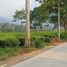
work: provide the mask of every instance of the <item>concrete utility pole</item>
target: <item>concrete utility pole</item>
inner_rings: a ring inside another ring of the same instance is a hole
[[[25,47],[29,47],[30,45],[30,0],[26,0],[26,36],[25,43]]]

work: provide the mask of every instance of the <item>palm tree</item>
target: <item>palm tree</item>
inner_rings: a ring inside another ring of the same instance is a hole
[[[26,36],[25,43],[25,47],[29,47],[30,45],[30,11],[29,8],[30,10],[30,6],[29,3],[30,5],[30,0],[26,0]]]
[[[62,1],[58,0],[57,0],[57,4],[58,14],[58,38],[60,38],[60,2]]]

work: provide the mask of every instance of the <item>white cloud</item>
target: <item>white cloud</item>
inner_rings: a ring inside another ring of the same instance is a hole
[[[0,17],[8,18],[8,19],[12,18],[12,16],[16,10],[17,9],[21,9],[25,8],[25,0],[0,0]],[[39,3],[37,2],[34,1],[36,0],[30,0],[30,9],[33,9],[34,7],[39,5]]]

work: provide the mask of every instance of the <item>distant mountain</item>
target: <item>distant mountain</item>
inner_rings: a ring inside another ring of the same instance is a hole
[[[0,23],[9,23],[12,22],[4,18],[0,17]]]
[[[21,21],[13,22],[10,20],[6,19],[2,17],[0,17],[0,24],[8,23],[11,24],[17,24],[17,25],[21,24]],[[23,21],[24,26],[26,21],[24,20],[23,20]]]

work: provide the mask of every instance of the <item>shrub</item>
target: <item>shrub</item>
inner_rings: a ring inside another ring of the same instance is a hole
[[[25,38],[19,38],[18,37],[19,43],[20,41],[19,46],[21,46],[21,47],[25,45]]]
[[[42,38],[32,38],[31,45],[36,47],[37,48],[43,48],[44,46],[43,41],[44,43],[44,39]]]
[[[8,42],[10,41],[4,40],[0,40],[0,47],[5,48],[3,47],[7,47],[7,45],[12,44]]]
[[[0,41],[0,47],[4,48],[5,47],[15,47],[19,45],[19,41],[16,39],[6,39],[8,40],[3,39],[1,40]]]
[[[46,37],[45,40],[45,42],[50,43],[51,42],[51,38],[50,37]]]
[[[36,39],[35,42],[36,42],[35,47],[38,48],[43,48],[44,47],[41,40],[40,39]]]
[[[9,47],[14,47],[19,46],[20,43],[18,39],[8,39],[9,43],[10,41],[10,45],[7,46]]]
[[[67,34],[62,33],[61,35],[61,39],[66,40],[67,40]]]

